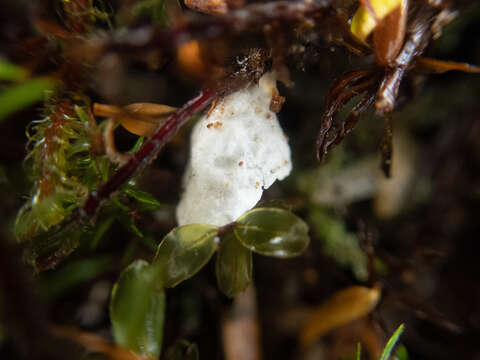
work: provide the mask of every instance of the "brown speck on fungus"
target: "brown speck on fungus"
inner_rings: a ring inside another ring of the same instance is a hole
[[[243,161],[239,161],[238,164],[238,166],[241,166],[245,163]]]
[[[223,123],[218,121],[217,121],[213,123],[209,123],[205,126],[209,129],[213,127],[213,128],[218,130],[218,129],[222,127]]]
[[[278,89],[274,88],[269,108],[272,112],[276,113],[280,112],[281,109],[285,101],[285,97],[279,95]]]

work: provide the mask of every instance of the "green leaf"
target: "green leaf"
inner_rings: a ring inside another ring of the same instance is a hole
[[[9,87],[2,92],[0,92],[0,120],[2,120],[13,113],[29,106],[37,102],[44,100],[47,91],[52,90],[54,86],[54,81],[49,78],[35,78],[20,84]]]
[[[22,67],[9,62],[3,58],[0,58],[0,80],[15,81],[22,81],[26,79],[29,73]]]
[[[167,350],[165,360],[199,360],[199,354],[197,345],[195,343],[191,343],[185,340],[179,340]]]
[[[408,360],[408,353],[405,346],[401,345],[399,345],[396,350],[395,353],[394,358],[395,356],[396,360]]]
[[[356,360],[361,360],[361,343],[359,342],[358,341],[357,345]]]
[[[125,194],[141,203],[145,204],[150,205],[156,208],[161,208],[162,204],[150,194],[146,192],[140,190],[134,186],[132,185],[126,184],[128,185],[123,186],[122,190]]]
[[[244,213],[237,221],[237,225],[234,230],[235,234],[244,246],[257,253],[264,255],[282,258],[287,258],[300,255],[307,247],[310,240],[308,234],[308,227],[306,223],[291,212],[283,209],[273,208],[257,208]]]
[[[392,351],[399,339],[404,330],[404,326],[405,325],[401,324],[394,333],[388,341],[381,356],[379,360],[388,360],[390,357]]]
[[[217,283],[220,290],[227,296],[232,297],[246,289],[250,283],[252,278],[252,252],[241,244],[233,232],[229,232],[226,236],[222,238],[221,244],[216,259],[216,269]]]
[[[165,296],[163,288],[157,278],[157,274],[154,267],[142,260],[137,260],[123,271],[118,281],[113,287],[110,305],[110,315],[112,323],[113,335],[116,343],[145,356],[158,358],[161,351],[165,310]]]
[[[320,207],[313,207],[309,214],[309,223],[312,227],[312,231],[323,242],[323,252],[328,256],[332,258],[340,265],[351,270],[357,279],[361,281],[367,281],[368,275],[367,256],[361,248],[356,234],[347,231],[344,221],[329,214],[329,212]]]
[[[115,220],[115,216],[111,216],[109,217],[108,217],[104,220],[98,223],[98,224],[93,230],[91,233],[90,240],[90,248],[91,250],[95,250],[97,248],[100,241],[108,230],[109,230]]]
[[[219,229],[213,225],[191,224],[175,228],[164,237],[157,250],[154,261],[154,265],[158,268],[160,278],[166,287],[173,287],[196,274],[210,259],[215,251],[217,244],[215,240]]]
[[[135,220],[130,214],[126,213],[121,213],[117,215],[120,222],[120,223],[126,230],[132,233],[132,234],[141,238],[143,238],[144,235],[136,225]]]
[[[110,200],[113,206],[117,208],[119,211],[117,215],[118,220],[119,220],[121,225],[128,231],[132,233],[132,234],[141,238],[144,236],[140,229],[136,226],[135,219],[130,213],[130,208],[126,205],[121,202],[118,198],[111,198]]]
[[[129,150],[128,149],[128,153],[135,153],[139,150],[142,145],[144,141],[145,137],[141,136],[137,139],[137,140],[133,147]]]
[[[79,105],[75,105],[74,108],[75,113],[79,119],[80,120],[85,124],[87,125],[90,123],[90,119],[88,114],[86,110],[80,106]]]

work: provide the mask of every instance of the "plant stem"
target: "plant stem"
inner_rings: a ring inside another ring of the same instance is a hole
[[[84,205],[80,210],[80,215],[82,219],[87,219],[94,216],[104,202],[137,172],[153,161],[159,152],[178,130],[184,124],[194,115],[200,112],[213,101],[217,94],[216,90],[212,89],[207,89],[202,91],[196,96],[172,114],[167,121],[158,128],[151,138],[147,140],[125,165],[120,168],[110,179],[96,191],[92,191]]]

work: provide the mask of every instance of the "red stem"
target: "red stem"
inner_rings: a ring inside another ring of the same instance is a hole
[[[213,89],[207,89],[202,91],[196,96],[172,114],[167,121],[158,128],[151,138],[149,138],[124,166],[123,166],[104,184],[96,191],[92,191],[84,205],[80,210],[80,215],[83,219],[92,217],[96,214],[102,203],[106,200],[137,172],[145,166],[155,158],[163,147],[169,141],[182,125],[183,125],[194,115],[200,112],[214,100],[218,93]]]
[[[240,33],[241,32],[262,29],[265,23],[281,20],[301,20],[313,13],[330,5],[331,0],[300,0],[298,1],[279,1],[268,3],[250,5],[242,9],[233,11],[222,17],[211,17],[204,21],[197,21],[187,22],[167,30],[163,29],[141,28],[136,31],[131,31],[128,35],[114,41],[107,46],[107,50],[124,50],[139,51],[160,45],[167,51],[190,39],[191,35],[205,34],[206,38],[216,37],[226,32]],[[93,217],[102,204],[106,200],[126,182],[135,173],[155,158],[158,153],[184,123],[193,115],[201,111],[214,100],[217,94],[215,90],[209,89],[201,92],[194,98],[173,114],[170,117],[124,166],[96,191],[92,191],[85,203],[79,211],[81,218],[86,219]]]

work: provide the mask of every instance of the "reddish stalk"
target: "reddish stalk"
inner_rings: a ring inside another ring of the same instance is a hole
[[[218,93],[213,89],[207,89],[202,91],[196,96],[172,114],[166,122],[160,126],[152,136],[141,147],[130,159],[127,163],[123,166],[103,185],[96,191],[92,191],[82,208],[80,210],[80,214],[81,218],[86,219],[93,217],[104,202],[137,172],[142,169],[155,158],[166,143],[170,141],[173,136],[181,126],[185,124],[193,115],[197,114],[207,107],[214,99]]]
[[[332,0],[301,0],[299,1],[282,1],[260,4],[254,4],[218,17],[211,17],[206,20],[197,20],[184,22],[171,29],[163,29],[141,28],[135,31],[130,31],[127,35],[116,40],[106,46],[106,50],[117,51],[139,51],[157,48],[159,44],[167,51],[193,38],[203,37],[208,38],[217,37],[226,33],[240,33],[246,31],[257,31],[262,29],[265,24],[280,20],[287,21],[302,20],[322,9],[327,8]],[[85,220],[94,216],[104,201],[120,188],[134,174],[155,158],[158,153],[184,123],[193,115],[203,110],[217,95],[216,91],[209,89],[202,92],[174,113],[170,117],[125,165],[120,168],[116,174],[96,191],[92,192],[79,212],[81,218]]]

